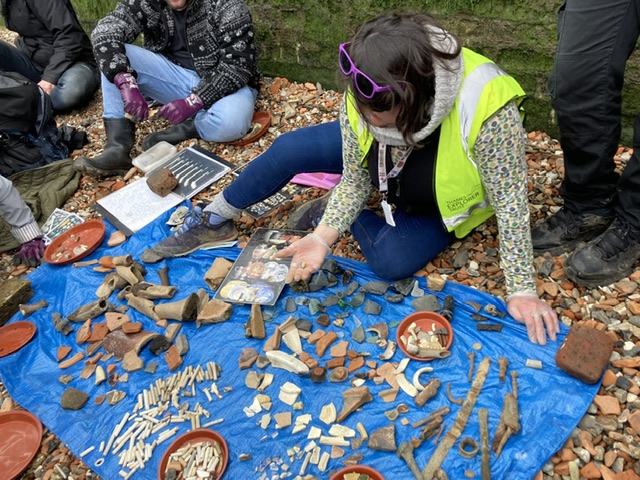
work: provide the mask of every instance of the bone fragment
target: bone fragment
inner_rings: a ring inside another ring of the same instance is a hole
[[[19,307],[21,314],[25,317],[27,317],[33,313],[43,308],[46,308],[49,304],[44,298],[39,301],[31,304],[20,304]]]
[[[420,376],[424,373],[429,373],[433,371],[433,367],[422,367],[415,372],[412,379],[412,382],[414,386],[417,390],[421,391],[425,388],[420,381]]]
[[[408,381],[403,373],[396,374],[396,379],[399,387],[408,395],[415,398],[418,394],[418,390]]]

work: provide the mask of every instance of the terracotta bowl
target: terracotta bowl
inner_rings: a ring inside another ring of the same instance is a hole
[[[352,466],[348,466],[339,470],[332,476],[331,476],[330,480],[344,480],[344,475],[350,473],[356,473],[365,474],[369,476],[369,480],[385,480],[382,474],[376,470],[370,467],[363,465],[354,465]]]
[[[161,460],[158,470],[158,480],[164,480],[165,476],[165,472],[169,459],[170,455],[187,444],[204,442],[217,443],[220,445],[223,457],[221,467],[218,471],[217,479],[222,478],[227,467],[229,455],[228,447],[223,437],[218,433],[212,430],[203,428],[190,431],[178,437],[166,450]]]
[[[236,146],[242,146],[256,141],[265,134],[270,124],[271,120],[271,115],[269,111],[260,111],[254,113],[252,120],[252,124],[259,124],[260,126],[257,131],[253,131],[236,141],[230,143],[231,145]]]
[[[0,450],[0,471],[3,479],[14,480],[21,478],[21,474],[29,465],[40,449],[43,429],[39,419],[29,412],[22,410],[15,410],[0,414]]]
[[[438,328],[445,328],[448,334],[446,343],[443,350],[449,350],[453,339],[453,330],[448,320],[438,313],[427,311],[420,311],[409,315],[398,325],[396,335],[397,344],[404,354],[413,359],[421,361],[427,361],[434,360],[434,357],[420,357],[409,353],[406,348],[401,337],[407,338],[409,335],[407,331],[410,325],[415,322],[416,326],[421,328],[424,331],[430,331],[433,327]]]
[[[55,238],[49,246],[45,249],[43,257],[46,262],[55,265],[66,265],[78,261],[91,253],[100,246],[105,234],[105,225],[102,220],[89,220],[71,228]]]

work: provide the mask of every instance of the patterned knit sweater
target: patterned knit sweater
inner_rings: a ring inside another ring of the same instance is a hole
[[[260,74],[257,67],[258,54],[254,39],[254,33],[250,11],[242,0],[193,0],[186,10],[186,31],[188,45],[196,72],[200,77],[200,82],[193,90],[202,100],[207,108],[220,99],[247,85],[259,90]],[[153,52],[161,53],[170,45],[174,35],[175,25],[170,8],[164,0],[122,0],[114,10],[100,21],[92,33],[94,52],[99,68],[109,81],[113,82],[116,75],[121,72],[136,73],[129,63],[125,53],[125,44],[133,43],[139,35],[143,35],[142,41],[143,47]]]

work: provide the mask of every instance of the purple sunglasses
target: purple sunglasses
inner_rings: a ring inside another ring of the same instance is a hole
[[[346,42],[339,45],[339,66],[342,73],[346,76],[353,75],[354,84],[358,92],[364,97],[370,100],[376,93],[393,91],[392,86],[379,86],[369,77],[355,66],[353,61],[347,52],[346,48],[351,42]]]

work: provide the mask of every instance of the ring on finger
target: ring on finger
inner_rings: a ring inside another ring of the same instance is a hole
[[[541,316],[545,316],[549,314],[549,312],[547,311],[545,311],[541,313]]]
[[[541,318],[542,316],[542,314],[537,312],[535,313],[533,313],[532,316],[534,319]]]
[[[307,265],[306,262],[302,261],[304,262],[300,262],[299,264],[300,268],[305,269]]]

